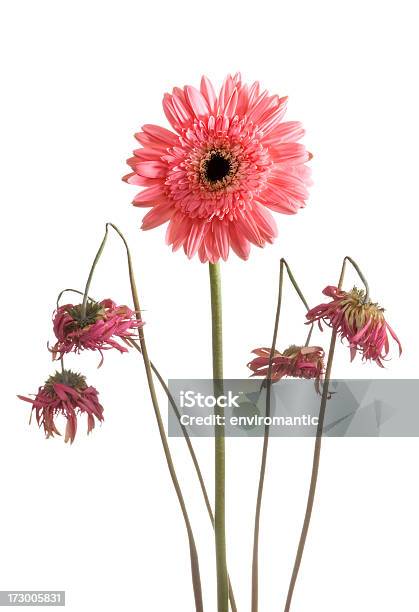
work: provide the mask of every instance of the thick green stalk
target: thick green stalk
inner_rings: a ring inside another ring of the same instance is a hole
[[[318,477],[323,429],[327,402],[329,395],[329,387],[337,335],[336,329],[332,332],[326,369],[320,406],[318,424],[313,457],[312,470],[306,509],[301,533],[288,591],[284,612],[290,612],[292,599],[302,559],[312,513],[317,483]],[[343,261],[338,287],[340,290],[342,287],[346,266],[346,261],[350,261],[359,274],[365,285],[367,295],[368,293],[368,286],[358,267],[351,258],[345,257]]]
[[[217,406],[216,410],[217,422],[215,429],[215,504],[214,521],[216,556],[218,612],[228,612],[228,581],[226,555],[225,501],[225,434],[223,421],[224,413],[223,409]],[[214,392],[215,396],[221,395],[223,391],[223,361],[222,338],[222,311],[220,265],[209,263],[212,322],[212,344]]]

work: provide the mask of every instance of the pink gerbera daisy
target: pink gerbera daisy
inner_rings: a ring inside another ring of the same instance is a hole
[[[321,320],[337,331],[341,338],[348,340],[352,362],[357,352],[361,353],[364,360],[371,360],[376,362],[379,366],[383,367],[382,361],[386,359],[389,353],[389,340],[388,333],[394,339],[399,348],[399,355],[402,351],[401,344],[397,336],[384,317],[384,309],[366,297],[365,292],[354,287],[351,292],[346,292],[334,286],[328,286],[323,290],[323,294],[331,298],[331,302],[320,304],[309,311],[306,316],[310,324],[317,320],[321,326]]]
[[[88,301],[84,312],[81,304],[77,305],[69,304],[59,307],[53,316],[53,328],[58,342],[51,348],[54,358],[70,352],[79,352],[86,349],[91,350],[98,350],[102,356],[100,366],[103,361],[102,351],[114,348],[122,352],[126,352],[127,348],[119,343],[117,339],[122,340],[126,345],[129,339],[133,338],[134,333],[143,323],[136,318],[135,312],[126,306],[118,306],[110,299],[105,299],[100,302]]]
[[[85,377],[68,370],[62,372],[57,372],[47,380],[44,386],[40,387],[34,399],[18,395],[20,399],[31,403],[39,426],[43,428],[47,438],[57,435],[61,435],[55,424],[56,417],[60,415],[65,417],[67,421],[65,433],[65,442],[73,443],[77,429],[77,416],[83,414],[87,414],[88,435],[95,426],[95,419],[103,422],[103,408],[99,402],[97,389],[87,385]]]
[[[324,373],[324,359],[325,355],[324,351],[321,347],[313,346],[300,346],[292,345],[281,353],[275,349],[272,360],[271,378],[274,383],[284,377],[289,377],[315,380],[316,391],[320,392],[320,383]],[[261,348],[251,351],[257,356],[247,365],[253,372],[252,376],[267,376],[269,371],[269,366],[271,349],[267,348]]]
[[[174,132],[156,125],[145,125],[136,136],[142,147],[134,151],[134,156],[127,161],[133,171],[123,178],[128,182],[145,188],[133,200],[135,206],[152,208],[143,219],[142,229],[149,230],[169,221],[165,240],[175,251],[182,246],[189,259],[198,253],[201,261],[215,263],[220,259],[227,259],[230,247],[243,259],[249,258],[250,242],[260,247],[272,242],[277,234],[276,224],[268,209],[285,214],[293,214],[303,207],[308,196],[307,188],[310,183],[310,170],[305,164],[311,156],[299,141],[305,132],[299,122],[283,122],[287,100],[261,90],[258,81],[249,86],[242,83],[239,73],[235,77],[227,76],[217,97],[210,81],[204,76],[199,90],[191,86],[173,89],[172,94],[165,94],[163,101],[164,112]]]

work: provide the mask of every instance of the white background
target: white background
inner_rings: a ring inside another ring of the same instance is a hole
[[[56,295],[62,287],[82,287],[107,220],[117,223],[129,239],[136,264],[150,353],[165,377],[209,377],[211,372],[208,276],[207,267],[165,247],[163,228],[144,234],[139,229],[142,211],[129,206],[136,189],[120,181],[135,141],[132,134],[144,123],[166,123],[161,107],[162,94],[174,85],[197,84],[203,72],[219,83],[226,72],[241,70],[245,80],[259,79],[270,91],[290,96],[288,118],[302,120],[307,128],[306,144],[313,153],[313,187],[307,208],[294,217],[277,217],[280,235],[276,245],[253,251],[247,263],[232,256],[223,269],[226,377],[246,377],[250,350],[271,341],[279,258],[286,255],[311,304],[319,303],[323,286],[337,282],[341,258],[348,253],[358,260],[370,283],[372,297],[382,303],[404,346],[403,358],[390,361],[385,372],[373,365],[350,364],[346,348],[338,345],[335,376],[416,378],[419,353],[417,330],[417,144],[418,140],[417,25],[414,2],[358,1],[214,2],[48,1],[7,1],[2,4],[0,43],[3,62],[1,110],[2,302],[2,403],[0,431],[0,589],[65,589],[70,612],[193,610],[185,531],[161,451],[139,356],[108,353],[100,371],[94,354],[70,358],[68,364],[84,372],[101,393],[106,422],[87,439],[82,427],[72,448],[59,439],[45,441],[35,425],[28,426],[30,406],[16,400],[16,393],[33,393],[54,369],[45,345],[51,338],[50,319]],[[417,439],[345,439],[325,441],[314,514],[293,606],[294,612],[417,611],[418,510],[417,473],[419,454]],[[304,509],[313,440],[275,440],[271,443],[261,533],[260,612],[282,611]],[[240,611],[249,610],[252,529],[261,440],[228,441],[228,557]],[[216,610],[212,533],[182,439],[171,440],[198,542],[207,612]],[[93,283],[92,295],[130,301],[123,248],[113,235]],[[280,346],[304,339],[303,311],[290,291],[280,333]],[[212,491],[212,440],[200,440],[196,446]],[[315,341],[327,344],[329,337],[317,335]]]

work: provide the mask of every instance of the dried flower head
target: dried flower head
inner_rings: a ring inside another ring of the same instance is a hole
[[[117,339],[121,340],[128,345],[127,341],[133,337],[135,332],[143,323],[137,320],[135,312],[126,306],[118,306],[110,299],[105,299],[100,302],[88,301],[84,312],[81,304],[76,305],[70,304],[64,305],[58,308],[53,317],[53,327],[57,342],[51,349],[54,358],[61,357],[64,353],[79,352],[86,349],[99,351],[101,355],[100,366],[103,361],[102,351],[114,348],[122,352],[127,352],[127,348],[119,343]]]
[[[275,382],[284,377],[288,377],[308,379],[314,379],[316,390],[320,392],[320,385],[324,372],[324,359],[325,355],[324,351],[321,347],[313,346],[300,346],[292,345],[282,352],[274,350],[272,361],[271,379]],[[267,376],[269,371],[269,365],[271,349],[267,348],[261,348],[251,351],[257,356],[247,365],[253,372],[252,376]]]
[[[95,426],[95,419],[103,422],[103,408],[99,402],[97,389],[87,385],[85,377],[69,370],[65,370],[61,372],[57,372],[48,378],[44,385],[38,389],[38,392],[33,399],[19,395],[19,398],[32,404],[32,409],[35,413],[38,425],[43,428],[47,438],[57,435],[61,435],[56,426],[55,421],[57,416],[64,416],[67,421],[64,441],[73,443],[77,429],[77,417],[82,414],[87,414],[88,434]]]
[[[277,234],[276,224],[268,209],[285,214],[293,214],[303,207],[308,196],[307,186],[311,185],[309,168],[305,164],[311,156],[299,141],[305,133],[299,122],[283,122],[287,98],[269,94],[256,82],[249,86],[242,83],[240,74],[227,76],[217,97],[211,82],[204,76],[199,90],[191,86],[175,87],[172,94],[165,94],[163,101],[164,112],[174,132],[156,125],[145,125],[136,136],[142,147],[134,151],[134,156],[127,161],[133,172],[124,177],[127,182],[144,188],[133,200],[135,206],[153,208],[143,219],[142,229],[148,230],[169,222],[165,239],[174,251],[182,247],[189,258],[198,253],[201,261],[216,263],[220,258],[227,260],[230,246],[240,258],[248,259],[251,243],[263,248],[267,242],[272,243]]]
[[[346,292],[334,286],[328,286],[323,290],[323,294],[331,298],[331,302],[321,304],[310,310],[306,315],[309,323],[318,322],[321,329],[321,321],[336,330],[340,337],[348,340],[352,362],[357,352],[361,353],[363,360],[371,360],[376,362],[381,368],[389,353],[389,341],[388,332],[395,341],[399,348],[399,355],[402,351],[401,344],[397,336],[384,317],[384,309],[366,297],[365,292],[355,287],[350,292]]]

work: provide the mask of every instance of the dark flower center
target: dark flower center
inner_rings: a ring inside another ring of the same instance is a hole
[[[62,372],[56,371],[55,374],[49,377],[45,384],[45,388],[50,394],[54,394],[53,385],[57,383],[66,385],[77,390],[84,390],[87,386],[85,377],[78,373],[76,373],[70,370],[63,370]]]
[[[74,306],[67,311],[73,319],[76,325],[76,328],[82,329],[93,324],[98,320],[103,317],[104,313],[104,309],[102,305],[98,303],[92,301],[88,301],[86,305],[86,309],[83,317],[83,309],[81,304]]]
[[[227,177],[230,173],[232,168],[231,161],[227,158],[223,156],[220,152],[213,152],[210,158],[206,161],[205,168],[205,177],[208,181],[212,183],[216,182],[221,181]]]

